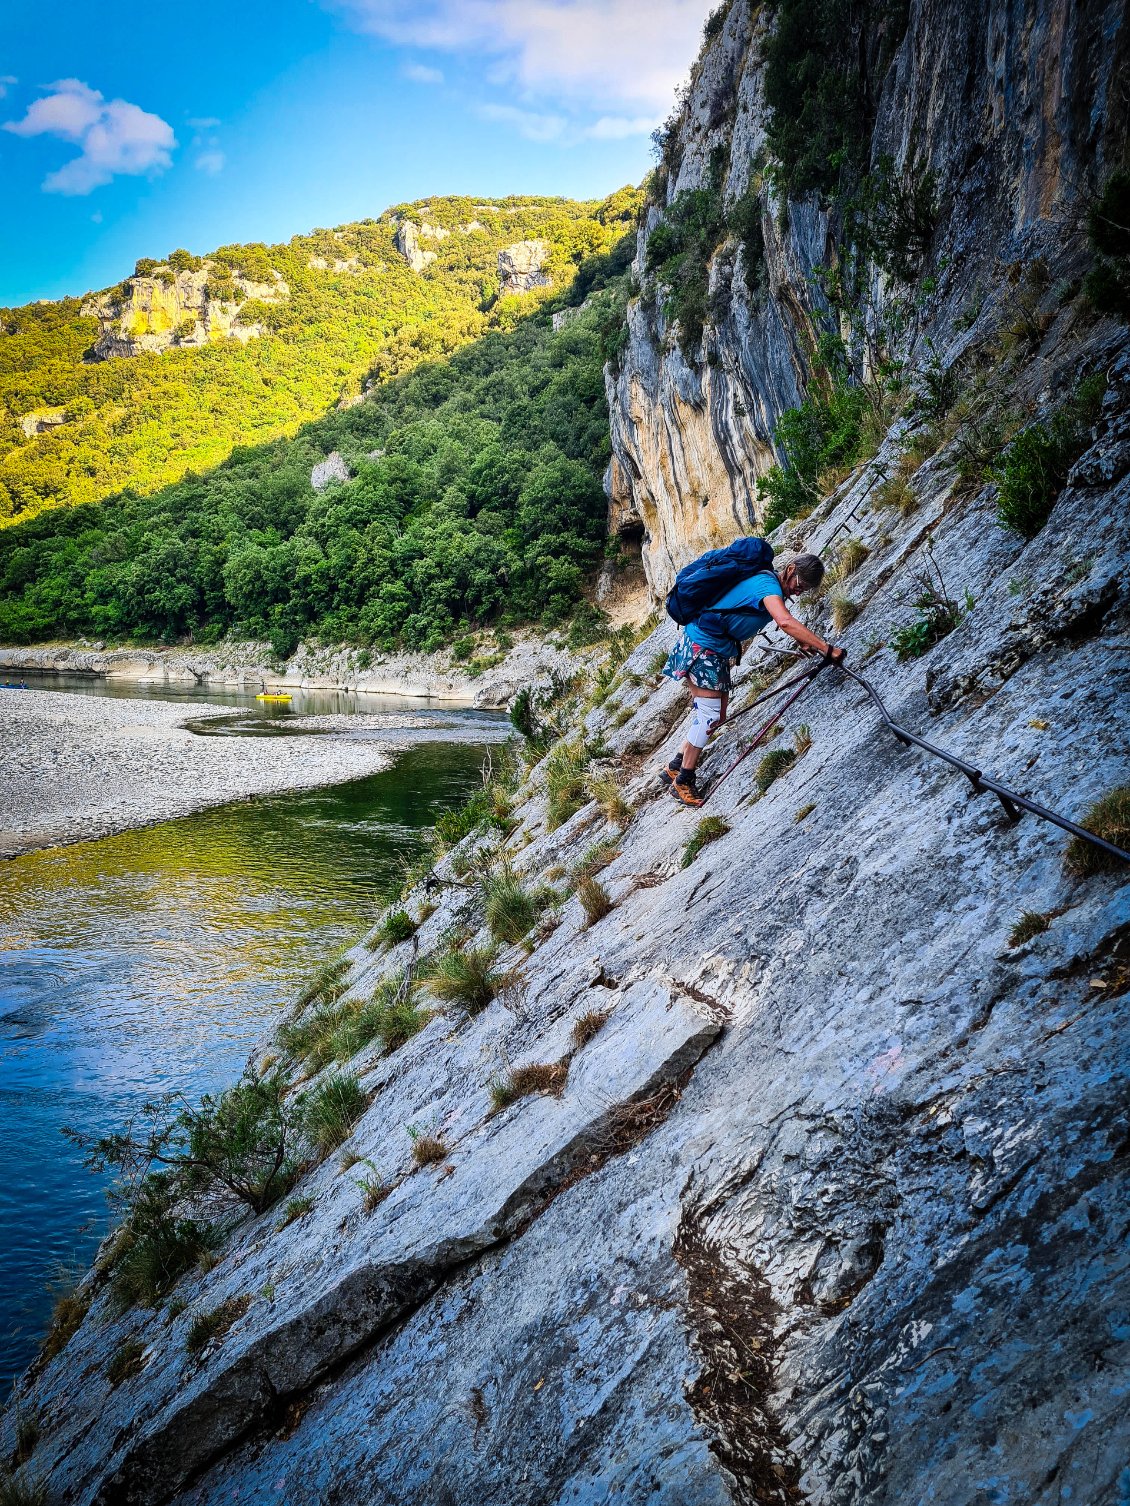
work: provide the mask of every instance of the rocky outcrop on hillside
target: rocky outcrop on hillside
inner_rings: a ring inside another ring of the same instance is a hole
[[[670,133],[661,198],[640,229],[636,272],[645,289],[628,307],[628,343],[608,382],[614,458],[608,482],[612,528],[644,536],[644,560],[653,589],[662,593],[686,560],[759,524],[758,480],[775,461],[774,426],[784,410],[803,401],[821,334],[852,332],[865,365],[883,343],[907,366],[923,366],[935,355],[946,368],[996,321],[1014,319],[1018,277],[1036,267],[1047,292],[1045,314],[1078,279],[1086,257],[1083,218],[1087,200],[1122,159],[1127,127],[1127,102],[1115,83],[1130,50],[1122,7],[1097,0],[1067,9],[1057,0],[969,7],[952,0],[913,0],[903,36],[877,86],[877,118],[868,153],[872,166],[886,162],[898,193],[910,194],[932,179],[934,210],[930,239],[913,284],[873,271],[855,309],[832,308],[826,292],[844,256],[843,224],[812,197],[785,203],[765,173],[767,111],[763,59],[773,9],[734,2],[693,70],[683,113]],[[723,236],[709,263],[709,313],[703,338],[687,340],[663,313],[668,296],[647,274],[648,241],[676,196],[713,184],[727,209],[756,194],[757,234]]]
[[[524,240],[516,243],[500,251],[498,255],[498,272],[500,283],[500,296],[526,293],[538,288],[552,286],[552,277],[543,270],[550,255],[550,246],[543,240]]]
[[[101,331],[93,349],[98,358],[129,357],[145,353],[161,354],[173,347],[200,347],[217,340],[235,339],[245,343],[263,334],[263,324],[241,311],[245,303],[280,303],[289,297],[289,287],[277,272],[270,282],[260,282],[226,271],[220,279],[213,263],[206,261],[194,270],[173,270],[166,266],[155,266],[151,273],[133,276],[116,288],[92,296],[82,304],[82,313],[98,319]]]

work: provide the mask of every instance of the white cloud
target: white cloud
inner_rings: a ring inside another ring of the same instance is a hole
[[[661,116],[644,116],[628,118],[615,116],[603,116],[586,128],[585,135],[592,139],[605,140],[618,140],[640,135],[649,135],[661,122]]]
[[[138,175],[163,171],[171,165],[171,152],[177,143],[171,126],[159,117],[121,99],[106,101],[103,95],[77,79],[64,79],[50,86],[51,92],[32,103],[22,120],[4,123],[4,129],[20,137],[50,135],[81,146],[80,154],[44,179],[43,190],[68,195],[85,195],[119,175]]]
[[[401,70],[404,77],[410,81],[425,85],[438,85],[444,83],[444,75],[441,70],[419,63],[410,62],[405,64]]]
[[[226,164],[226,155],[221,149],[216,129],[221,125],[221,121],[214,117],[191,118],[188,123],[196,132],[190,144],[194,153],[194,165],[196,169],[212,176],[222,172]]]
[[[569,124],[565,117],[558,115],[542,114],[507,105],[487,103],[477,107],[477,112],[483,119],[508,126],[527,139],[535,142],[546,143],[561,140],[565,134]]]
[[[667,113],[675,90],[698,51],[703,23],[716,0],[322,0],[352,17],[357,26],[397,44],[452,52],[484,54],[504,61],[506,80],[522,92],[526,102],[553,101],[607,111]]]
[[[4,75],[0,75],[0,98],[5,97],[10,86],[18,83],[18,79],[14,76]]]

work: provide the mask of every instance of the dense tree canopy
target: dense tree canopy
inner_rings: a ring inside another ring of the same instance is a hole
[[[508,329],[495,329],[450,357],[386,382],[368,398],[306,427],[296,438],[239,450],[208,475],[188,477],[146,498],[130,491],[99,505],[53,509],[0,532],[0,640],[19,643],[86,633],[108,638],[211,641],[226,633],[271,637],[277,652],[287,655],[302,637],[434,649],[467,623],[562,620],[578,603],[583,576],[601,552],[605,506],[600,476],[610,454],[600,326],[616,297],[626,251],[584,270],[590,304],[554,333],[549,308],[523,315]],[[345,455],[355,475],[316,494],[310,483],[311,467],[333,448]]]

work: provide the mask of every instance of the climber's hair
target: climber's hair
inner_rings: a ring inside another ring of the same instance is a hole
[[[820,586],[825,574],[825,567],[822,561],[814,554],[802,553],[793,558],[789,563],[796,572],[799,581],[804,589],[814,589]]]

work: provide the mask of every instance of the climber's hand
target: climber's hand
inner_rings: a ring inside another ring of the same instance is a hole
[[[846,650],[840,646],[830,645],[824,656],[827,662],[834,664],[840,664],[846,657]]]

